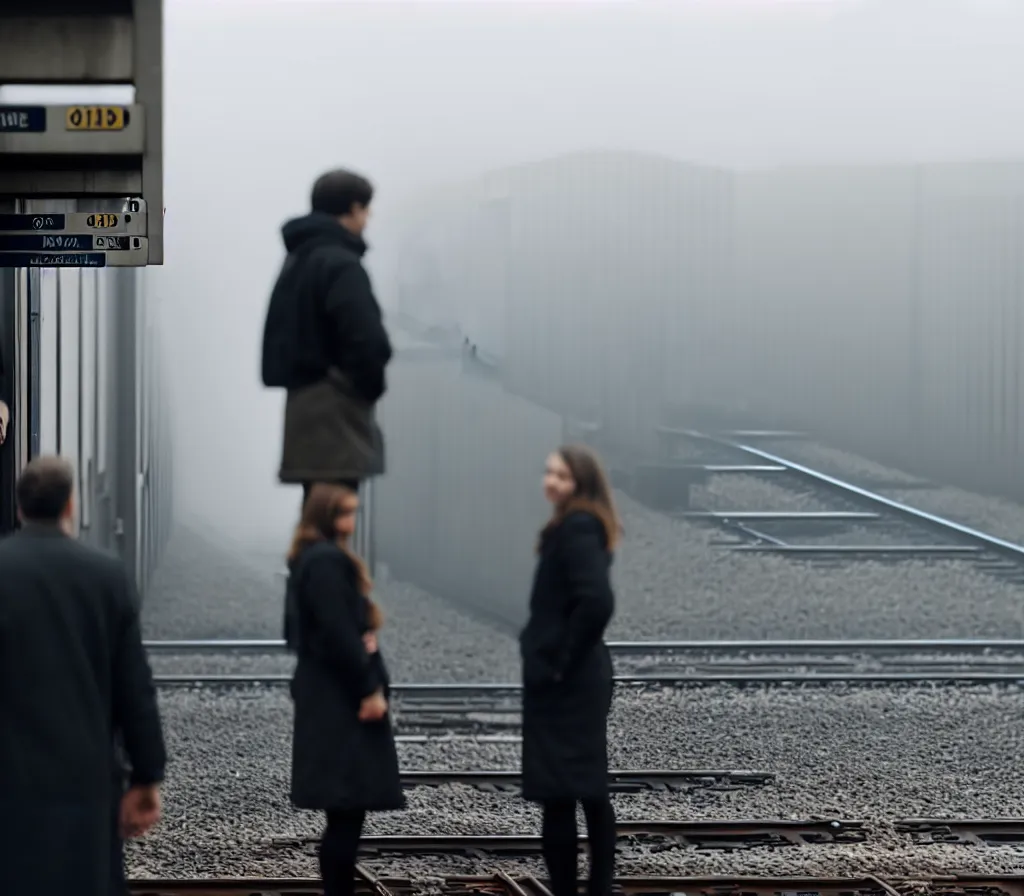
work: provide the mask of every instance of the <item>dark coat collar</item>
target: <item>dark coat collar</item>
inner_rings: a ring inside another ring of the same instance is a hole
[[[20,532],[36,537],[68,537],[59,521],[22,520]]]

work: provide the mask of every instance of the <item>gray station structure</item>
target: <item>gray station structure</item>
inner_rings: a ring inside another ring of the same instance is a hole
[[[32,3],[4,3],[0,9],[0,85],[55,85],[78,88],[103,85],[132,85],[135,102],[125,105],[103,104],[44,105],[0,103],[0,267],[94,267],[163,264],[162,79],[162,0],[38,0]]]
[[[136,395],[148,388],[143,333],[150,329],[140,268],[163,264],[163,0],[10,0],[0,4],[0,346],[5,400],[11,408],[11,421],[0,456],[0,532],[14,526],[13,483],[18,471],[33,455],[56,452],[72,457],[81,467],[79,489],[97,503],[90,519],[102,521],[102,538],[123,539],[134,517],[135,481],[146,473],[132,458],[142,456],[142,418],[135,419]],[[36,102],[45,97],[61,98],[60,103]]]

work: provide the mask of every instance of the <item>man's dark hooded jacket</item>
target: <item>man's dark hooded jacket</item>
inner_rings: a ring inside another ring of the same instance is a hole
[[[364,479],[384,472],[384,440],[374,420],[374,406],[386,390],[385,369],[393,354],[369,278],[360,261],[367,248],[362,238],[349,232],[332,215],[314,212],[286,223],[282,231],[288,255],[271,296],[264,333],[262,370],[264,386],[287,389],[283,450],[279,478],[283,483]]]

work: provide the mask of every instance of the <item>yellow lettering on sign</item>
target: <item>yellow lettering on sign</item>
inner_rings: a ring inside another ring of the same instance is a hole
[[[66,131],[117,131],[126,129],[128,121],[128,111],[125,107],[102,106],[77,106],[68,108],[66,116]]]
[[[100,229],[116,227],[118,223],[118,215],[109,213],[98,213],[87,216],[86,223],[88,227]]]

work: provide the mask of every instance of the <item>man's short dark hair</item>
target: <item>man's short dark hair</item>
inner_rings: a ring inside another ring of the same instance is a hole
[[[59,456],[42,456],[34,459],[27,465],[18,480],[16,487],[17,505],[23,519],[44,522],[55,522],[59,520],[73,493],[74,487],[74,472],[71,464]]]
[[[373,186],[366,178],[348,170],[339,169],[322,174],[313,185],[311,196],[311,206],[313,211],[326,213],[336,217],[351,214],[354,205],[368,206],[373,198]]]

